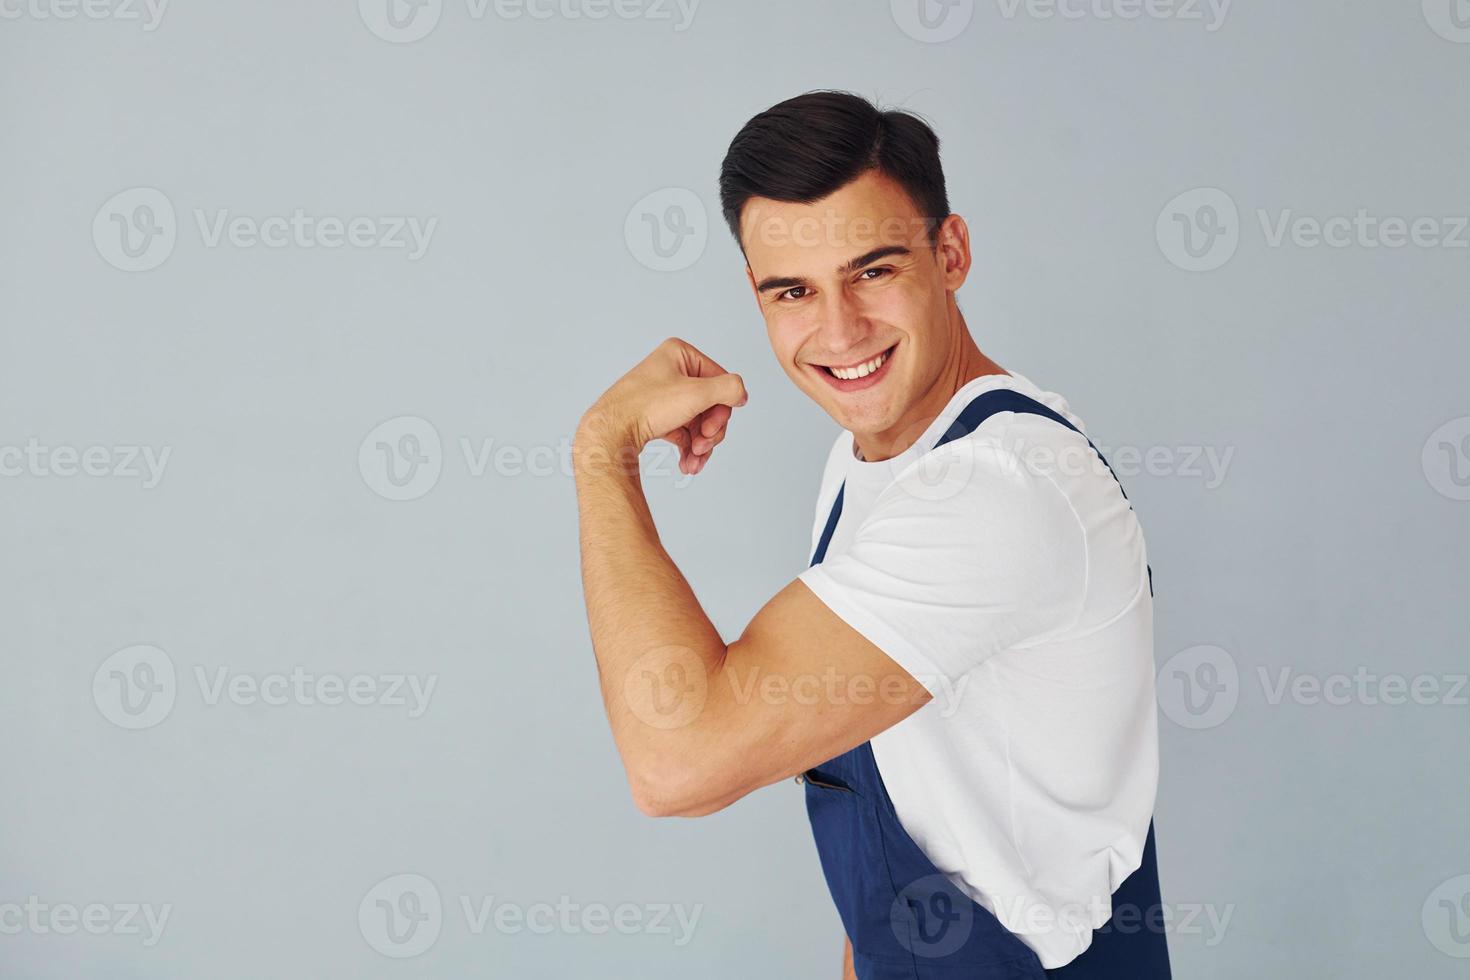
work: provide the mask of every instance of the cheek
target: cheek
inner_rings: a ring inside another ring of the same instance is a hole
[[[863,318],[887,333],[887,328],[894,328],[912,336],[913,324],[924,319],[916,304],[916,297],[907,291],[897,287],[871,291],[861,300],[860,313]]]
[[[928,332],[939,325],[943,308],[942,303],[936,305],[936,292],[915,278],[905,282],[892,284],[891,288],[875,293],[873,300],[873,317],[882,319],[889,324],[900,329],[912,339],[923,340]]]
[[[769,341],[774,352],[783,367],[789,370],[794,370],[794,362],[813,331],[804,318],[787,311],[770,312],[766,318],[766,327]]]

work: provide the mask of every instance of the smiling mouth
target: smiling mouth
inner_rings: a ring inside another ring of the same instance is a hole
[[[828,365],[814,365],[827,381],[839,390],[846,391],[860,390],[877,383],[886,373],[885,369],[888,365],[897,347],[897,343],[869,359],[854,364],[838,366]]]

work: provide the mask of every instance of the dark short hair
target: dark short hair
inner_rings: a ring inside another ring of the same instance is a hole
[[[868,100],[846,91],[813,91],[779,103],[750,119],[732,141],[722,164],[719,183],[722,208],[727,225],[739,243],[741,210],[750,198],[757,196],[781,201],[809,203],[829,195],[863,174],[876,169],[902,186],[926,221],[929,236],[950,212],[939,154],[939,139],[927,123],[914,114],[899,110],[882,110]]]

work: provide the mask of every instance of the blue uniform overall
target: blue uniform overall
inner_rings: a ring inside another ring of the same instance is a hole
[[[825,878],[854,951],[854,964],[858,980],[1168,980],[1170,975],[1157,872],[1153,827],[1151,821],[1140,865],[1112,895],[1113,918],[1094,932],[1090,947],[1066,966],[1046,971],[1034,951],[941,874],[902,827],[875,762],[871,743],[865,743],[803,774],[806,803]],[[1040,415],[1078,432],[1062,415],[1013,390],[991,390],[974,398],[935,446],[968,434],[993,413],[1008,412]],[[844,492],[840,487],[811,563],[821,564],[841,515]]]

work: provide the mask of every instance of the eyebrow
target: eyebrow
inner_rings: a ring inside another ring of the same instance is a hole
[[[839,275],[849,274],[880,259],[898,255],[908,255],[912,252],[905,246],[891,245],[873,249],[847,262],[837,270]],[[769,277],[758,282],[757,290],[762,293],[772,290],[782,290],[807,285],[808,281],[801,277]]]

